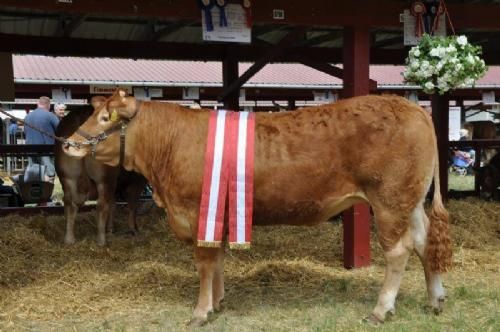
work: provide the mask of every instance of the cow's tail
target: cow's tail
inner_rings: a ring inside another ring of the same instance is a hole
[[[439,169],[439,163],[436,149],[434,172],[434,191],[432,205],[429,218],[430,220],[430,224],[427,236],[427,241],[425,253],[426,262],[431,271],[436,272],[446,272],[452,267],[452,245],[450,237],[449,224],[449,215],[443,204],[440,190]]]

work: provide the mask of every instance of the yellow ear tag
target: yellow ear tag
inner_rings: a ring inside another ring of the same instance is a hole
[[[116,110],[113,110],[111,114],[111,120],[112,122],[116,122],[118,119],[118,115]]]

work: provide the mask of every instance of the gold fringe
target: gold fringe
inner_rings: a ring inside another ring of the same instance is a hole
[[[243,249],[247,250],[251,248],[251,246],[250,242],[241,243],[231,242],[233,243],[229,243],[230,250],[231,249]]]
[[[197,242],[197,246],[200,247],[207,247],[212,248],[221,247],[221,241],[210,241],[198,240]]]

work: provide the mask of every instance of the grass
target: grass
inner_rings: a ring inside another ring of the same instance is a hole
[[[248,251],[227,251],[225,268],[226,284],[225,310],[213,316],[210,323],[198,330],[206,331],[500,331],[500,237],[500,205],[471,199],[461,201],[450,201],[448,206],[452,220],[451,226],[454,236],[454,270],[445,276],[444,281],[448,294],[445,311],[439,316],[433,315],[426,306],[425,283],[421,265],[413,254],[410,259],[397,302],[397,314],[380,327],[374,328],[362,320],[374,307],[384,274],[382,254],[373,231],[372,239],[373,265],[364,269],[346,270],[342,267],[342,226],[338,223],[327,223],[314,227],[268,227],[255,229],[252,249]],[[198,280],[192,258],[192,248],[177,240],[166,226],[163,214],[157,211],[141,218],[142,236],[131,238],[117,234],[110,237],[110,246],[101,249],[95,245],[95,222],[92,214],[80,214],[77,229],[77,244],[68,248],[62,245],[64,222],[61,216],[7,217],[0,221],[0,330],[11,331],[183,331],[196,303]],[[121,222],[118,226],[119,233],[125,226]],[[117,219],[124,218],[121,210]]]
[[[449,190],[464,191],[474,190],[474,185],[475,177],[472,175],[460,175],[456,173],[449,173],[448,182],[448,186]]]

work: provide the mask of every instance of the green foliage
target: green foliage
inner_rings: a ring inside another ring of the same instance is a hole
[[[406,82],[412,84],[420,86],[427,93],[432,94],[436,92],[442,94],[452,89],[473,86],[476,81],[486,73],[487,68],[483,59],[481,59],[482,50],[480,46],[476,46],[469,43],[466,36],[435,37],[425,34],[419,43],[410,50],[406,62],[407,66],[403,75]]]

